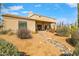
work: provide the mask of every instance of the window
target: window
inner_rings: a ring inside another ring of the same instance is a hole
[[[27,22],[25,21],[19,21],[19,29],[27,29]]]

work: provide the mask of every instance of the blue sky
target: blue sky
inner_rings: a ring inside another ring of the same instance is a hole
[[[33,11],[31,12],[35,13],[46,16],[51,17],[56,19],[58,23],[60,22],[64,22],[66,24],[70,24],[75,22],[77,18],[77,4],[75,4],[69,3],[71,4],[67,3],[22,3],[24,4],[20,3],[7,3],[3,4],[1,9],[2,11],[1,12],[2,14],[6,14],[6,13],[18,15],[23,16],[27,16],[27,14],[29,11]]]

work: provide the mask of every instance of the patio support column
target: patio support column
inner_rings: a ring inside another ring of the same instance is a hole
[[[42,25],[42,30],[44,30],[44,25]]]

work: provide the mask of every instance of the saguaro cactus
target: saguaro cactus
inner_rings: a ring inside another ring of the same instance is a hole
[[[77,4],[78,14],[78,28],[79,26],[79,3]]]

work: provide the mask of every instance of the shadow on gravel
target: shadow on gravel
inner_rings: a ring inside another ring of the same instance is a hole
[[[28,55],[24,52],[19,52],[20,54],[20,56],[31,56],[29,55]]]
[[[67,41],[66,42],[72,46],[74,47],[76,43],[77,42],[72,40],[74,39],[69,38],[65,40]]]
[[[59,56],[74,56],[71,54],[62,54]]]
[[[59,34],[56,33],[55,35],[57,36],[64,37],[63,35]]]

